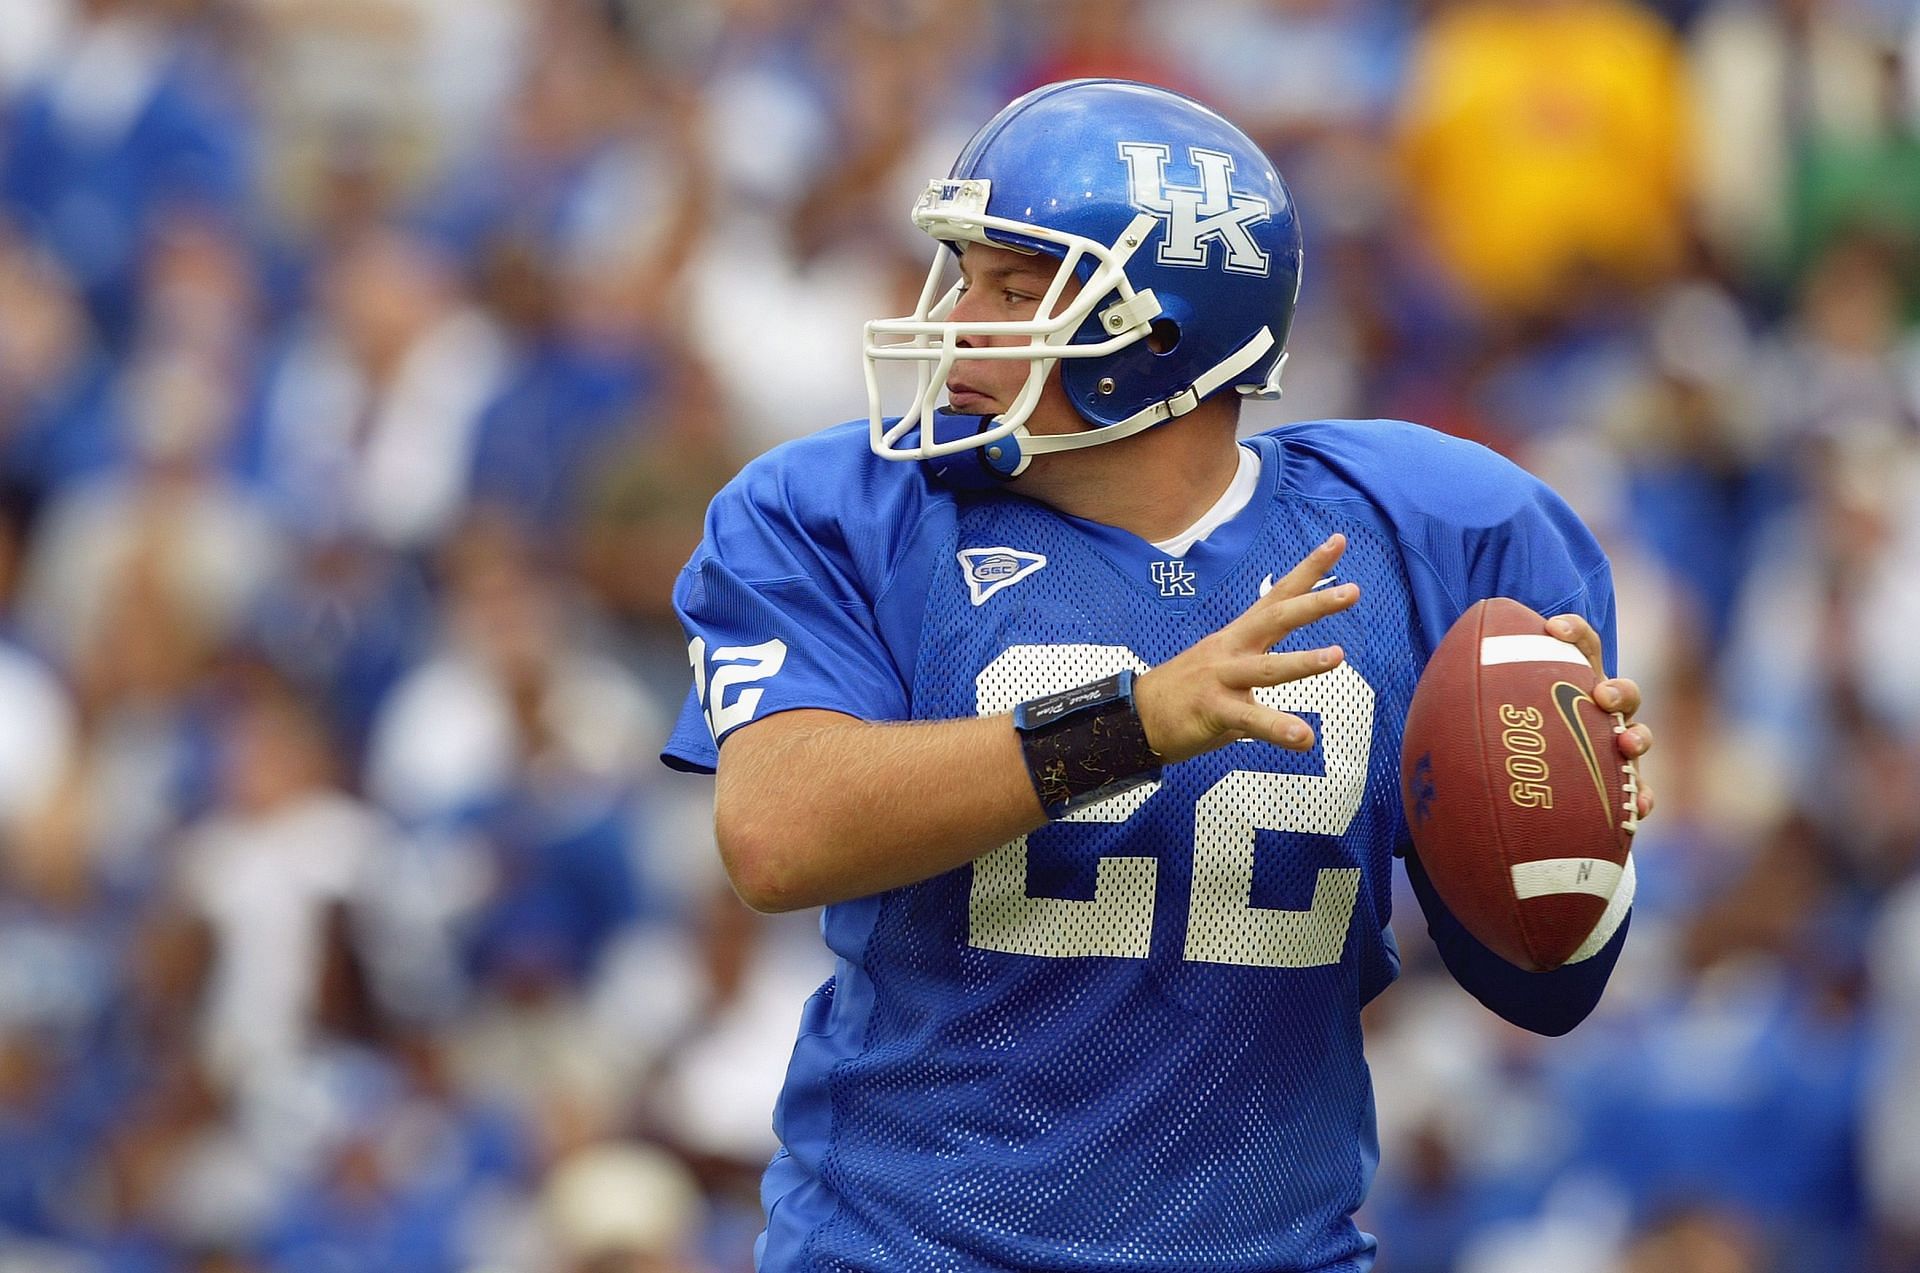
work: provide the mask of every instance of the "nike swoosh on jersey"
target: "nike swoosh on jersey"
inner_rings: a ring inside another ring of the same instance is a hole
[[[1258,589],[1258,596],[1263,597],[1269,594],[1277,582],[1274,575],[1268,574],[1263,579]],[[1318,590],[1335,582],[1338,578],[1337,574],[1329,574],[1312,584],[1310,590]]]

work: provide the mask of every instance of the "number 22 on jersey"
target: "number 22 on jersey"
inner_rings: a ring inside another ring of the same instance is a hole
[[[1346,832],[1362,802],[1371,747],[1374,692],[1357,671],[1345,663],[1313,677],[1255,691],[1258,701],[1277,710],[1318,714],[1325,772],[1318,775],[1235,769],[1216,781],[1195,802],[1191,847],[1193,859],[1184,953],[1190,961],[1279,968],[1303,968],[1335,964],[1341,957],[1362,878],[1358,867],[1320,869],[1309,908],[1300,911],[1252,905],[1256,835],[1259,830],[1339,836]],[[1158,863],[1153,856],[1100,858],[1091,900],[1032,896],[1028,891],[1026,835],[975,860],[969,907],[969,944],[979,948],[1041,957],[1148,957],[1152,938]],[[1009,711],[1020,702],[1128,668],[1143,674],[1149,668],[1131,649],[1113,644],[1011,645],[976,677],[977,709],[982,716]],[[1079,810],[1063,822],[1123,823],[1134,816],[1160,785],[1156,781]]]

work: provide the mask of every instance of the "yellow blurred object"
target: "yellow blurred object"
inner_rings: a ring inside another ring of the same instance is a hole
[[[1686,180],[1686,91],[1678,46],[1671,32],[1650,14],[1623,0],[1471,0],[1443,12],[1427,29],[1415,50],[1401,121],[1400,154],[1410,202],[1435,252],[1470,294],[1493,309],[1530,311],[1542,307],[1568,279],[1593,271],[1633,281],[1659,276],[1679,255]]]

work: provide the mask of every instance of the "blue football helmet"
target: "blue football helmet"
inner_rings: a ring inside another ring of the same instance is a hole
[[[1231,389],[1252,397],[1276,397],[1300,281],[1302,237],[1290,193],[1272,163],[1239,129],[1196,101],[1160,87],[1122,80],[1084,79],[1042,86],[1008,105],[973,137],[946,178],[932,181],[911,212],[914,224],[940,242],[913,315],[866,323],[865,350],[872,449],[883,458],[933,461],[944,477],[953,475],[960,452],[975,451],[991,478],[1015,477],[1034,454],[1101,445],[1184,414],[1212,395]],[[1021,322],[950,322],[960,286],[944,284],[968,241],[1052,256],[1060,263],[1033,319]],[[935,406],[954,363],[961,358],[1030,361],[1027,380],[1005,413],[986,419],[946,415]],[[1068,396],[1089,427],[1074,434],[1033,436],[1024,427],[1056,361]],[[897,420],[883,414],[878,365],[894,360],[918,364],[915,399]],[[1025,344],[963,347],[960,340],[990,336],[1027,336]],[[1082,285],[1070,303],[1060,303],[1072,278]]]

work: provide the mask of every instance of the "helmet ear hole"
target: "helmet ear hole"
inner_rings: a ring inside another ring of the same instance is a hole
[[[1145,343],[1152,353],[1163,356],[1172,353],[1177,347],[1181,338],[1181,329],[1179,324],[1171,319],[1163,317],[1154,320],[1150,325],[1150,331]]]

